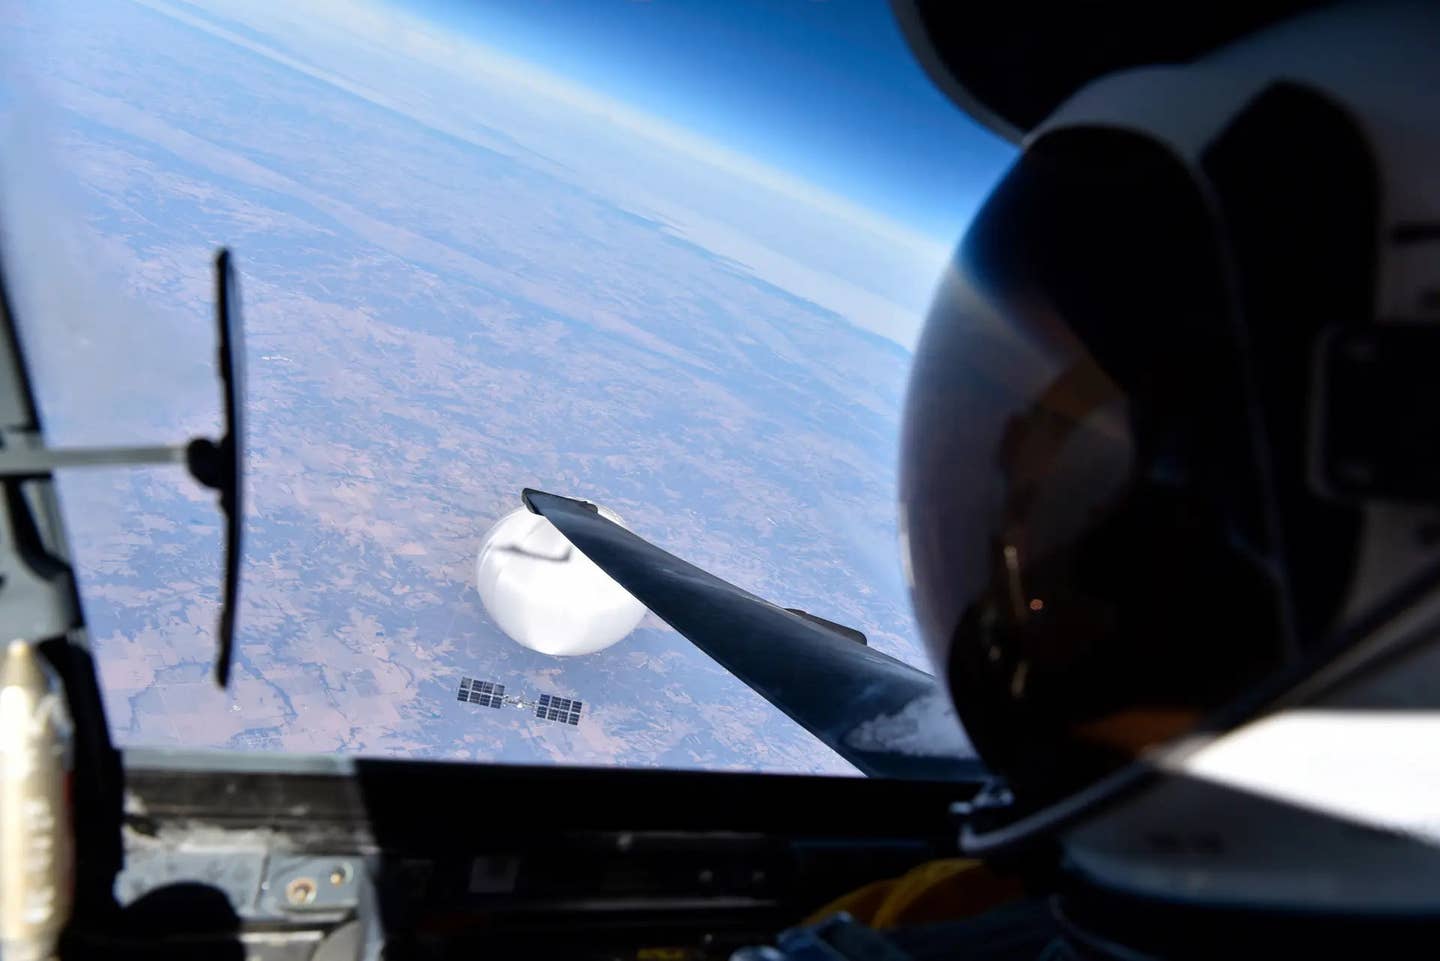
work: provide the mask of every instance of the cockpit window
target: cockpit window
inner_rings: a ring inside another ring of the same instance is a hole
[[[945,102],[913,62],[884,3],[622,4],[572,0],[536,5],[124,1],[91,5],[33,1],[0,13],[0,200],[6,274],[51,444],[178,443],[219,429],[209,266],[218,246],[232,248],[243,286],[248,376],[248,506],[237,654],[228,692],[211,682],[222,526],[213,495],[176,466],[63,472],[60,491],[111,729],[119,744],[552,763],[846,774],[855,768],[654,615],[602,650],[560,655],[516,643],[481,601],[476,564],[483,537],[532,487],[585,499],[614,512],[637,535],[775,604],[862,634],[870,647],[928,671],[912,622],[896,543],[895,464],[902,393],[916,334],[953,242],[1011,152]]]

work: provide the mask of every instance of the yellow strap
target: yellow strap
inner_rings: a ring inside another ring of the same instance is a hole
[[[973,916],[1023,896],[1023,887],[1017,879],[998,876],[980,861],[959,858],[932,861],[915,868],[900,877],[873,882],[832,901],[806,919],[806,923],[814,923],[839,911],[845,911],[872,928],[883,929]]]

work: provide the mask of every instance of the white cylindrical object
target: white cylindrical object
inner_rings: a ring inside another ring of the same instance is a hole
[[[69,919],[73,895],[74,852],[69,789],[73,732],[60,680],[34,646],[16,639],[0,655],[0,953],[7,961],[52,958],[62,929]]]
[[[508,636],[521,645],[545,654],[565,656],[593,653],[613,645],[635,629],[645,614],[645,607],[575,547],[545,518],[522,508],[505,516],[486,533],[476,560],[476,585],[487,613]],[[615,513],[599,508],[602,516],[624,527]]]

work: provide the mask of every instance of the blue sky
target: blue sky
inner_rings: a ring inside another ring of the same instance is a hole
[[[914,61],[884,0],[671,0],[536,0],[524,3],[419,0],[401,5],[607,95],[856,202],[947,245],[952,243],[1013,155],[1013,148],[973,123],[938,92]]]
[[[134,0],[136,10],[190,25],[280,65],[486,149],[530,151],[575,184],[625,208],[667,222],[677,235],[910,350],[946,260],[977,207],[1014,152],[980,128],[940,95],[912,58],[884,0],[758,4],[757,0],[685,5],[665,0],[646,5],[616,0],[541,0],[520,4],[425,0],[308,0],[303,5],[276,0]]]

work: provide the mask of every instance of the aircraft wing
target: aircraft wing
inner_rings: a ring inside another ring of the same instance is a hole
[[[940,779],[974,779],[984,772],[962,734],[943,686],[934,677],[866,645],[857,632],[774,605],[666,552],[604,517],[588,502],[528,489],[521,494],[528,509],[547,518],[572,544],[652,611],[721,665],[860,770],[869,776]]]

